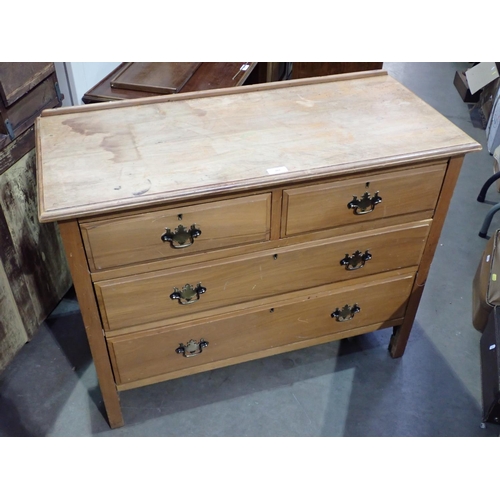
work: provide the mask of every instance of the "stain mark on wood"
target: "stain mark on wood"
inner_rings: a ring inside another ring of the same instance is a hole
[[[144,194],[150,190],[152,184],[150,180],[151,179],[146,179],[146,180],[149,185],[146,187],[136,192],[131,193],[135,196],[139,196],[143,194]]]

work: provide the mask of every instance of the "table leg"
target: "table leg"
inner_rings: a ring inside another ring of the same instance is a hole
[[[105,339],[100,319],[97,302],[95,297],[79,227],[77,221],[72,220],[68,221],[62,221],[58,223],[74,285],[89,344],[96,370],[110,428],[116,428],[124,425],[118,394],[112,371]]]

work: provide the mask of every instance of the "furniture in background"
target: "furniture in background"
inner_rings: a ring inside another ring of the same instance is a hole
[[[383,63],[381,62],[293,62],[290,78],[292,79],[315,77],[322,76],[355,72],[375,70],[382,69]]]
[[[132,100],[71,109],[45,110],[38,122],[40,220],[59,224],[111,428],[124,425],[118,396],[120,391],[382,329],[394,327],[389,347],[392,357],[403,355],[465,153],[480,150],[481,146],[382,70],[224,89],[207,93],[174,94],[141,101]]]
[[[177,89],[173,93],[179,93],[224,88],[244,85],[257,64],[250,62],[231,62],[211,63],[203,62],[198,64],[187,80]],[[140,63],[123,63],[83,95],[82,101],[86,104],[136,98],[150,97],[166,92],[158,92],[158,88],[153,91],[153,85],[149,87],[150,91],[144,91],[148,87],[138,85],[137,80],[147,81],[147,74],[138,72],[132,75],[136,80],[131,79],[127,88],[123,88],[123,83],[119,88],[112,84],[131,64],[142,64]],[[176,72],[180,65],[184,71],[186,67],[181,66],[189,63],[141,63],[148,64],[151,72],[158,74],[159,70],[164,70],[164,78],[166,82],[174,80]]]
[[[183,93],[273,82],[284,80],[381,69],[383,63],[377,62],[216,62],[205,62],[201,63],[123,63],[83,95],[82,101],[86,104],[118,100],[149,97],[166,93]],[[117,81],[128,70],[130,77],[125,84]],[[183,84],[178,86],[168,84],[176,79]],[[180,73],[188,78],[179,77]]]
[[[53,63],[4,63],[0,64],[0,283],[0,372],[5,368],[24,344],[32,338],[40,326],[71,286],[71,278],[56,224],[39,224],[37,212],[36,168],[34,121],[42,110],[60,106],[61,97],[59,92]]]

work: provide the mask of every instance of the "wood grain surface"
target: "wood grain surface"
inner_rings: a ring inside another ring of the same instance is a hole
[[[100,303],[101,316],[107,330],[177,318],[183,322],[188,315],[204,311],[212,312],[218,308],[302,289],[310,289],[307,293],[314,293],[314,288],[329,283],[336,283],[374,274],[418,265],[423,251],[429,229],[429,221],[391,228],[383,232],[375,231],[319,241],[272,251],[255,253],[249,256],[239,257],[176,269],[131,276],[95,283],[96,292]],[[182,305],[169,297],[175,287],[180,289],[188,283],[194,287],[200,282],[207,290],[194,304]],[[347,255],[351,255],[358,250],[362,252],[369,251],[373,257],[362,268],[348,271],[340,262]]]
[[[269,355],[266,350],[276,353],[299,348],[311,340],[316,344],[321,343],[321,338],[334,334],[341,338],[342,333],[352,329],[364,334],[371,325],[384,326],[403,316],[408,295],[415,276],[409,273],[390,273],[340,290],[335,286],[324,287],[315,294],[309,294],[287,302],[270,303],[271,307],[251,308],[239,315],[216,316],[202,324],[188,321],[173,328],[117,337],[107,340],[118,385],[157,376],[172,379],[167,374],[175,375],[175,371],[184,375],[198,371],[196,367],[205,366],[225,360],[224,365],[240,362],[244,355],[246,360]],[[180,343],[186,344],[191,339],[201,340],[206,339],[210,345],[199,355],[189,359],[175,352]],[[330,316],[337,307],[341,308],[345,305],[359,304],[360,310],[351,320],[340,322]]]
[[[360,171],[378,166],[395,165],[405,162],[447,157],[481,149],[478,143],[384,72],[370,76],[359,73],[355,79],[343,75],[317,78],[313,84],[305,78],[279,85],[239,87],[224,95],[207,94],[189,98],[163,99],[116,107],[111,103],[83,107],[68,111],[44,113],[37,123],[39,183],[39,212],[42,221],[58,220],[163,202],[225,192],[240,191],[265,184],[274,185],[287,181],[320,178],[333,174]]]
[[[168,258],[176,258],[191,254],[248,243],[269,240],[271,194],[262,194],[235,199],[189,206],[180,206],[176,209],[153,211],[148,213],[80,224],[90,265],[92,271],[130,264]],[[168,227],[173,232],[180,224],[188,229],[193,225],[201,231],[200,236],[193,240],[192,245],[182,248],[174,248],[170,243],[162,241],[161,237]]]
[[[178,93],[201,64],[200,62],[132,62],[126,64],[122,71],[113,78],[110,83],[111,87],[124,89],[163,94]]]

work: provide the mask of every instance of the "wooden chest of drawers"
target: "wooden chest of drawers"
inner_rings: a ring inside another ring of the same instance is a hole
[[[394,326],[389,350],[394,358],[403,354],[464,155],[481,146],[385,73],[375,71],[107,104],[44,112],[37,124],[37,149],[40,220],[59,223],[111,427],[123,426],[118,391]]]

